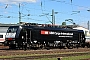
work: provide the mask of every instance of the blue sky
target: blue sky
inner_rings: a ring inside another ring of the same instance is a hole
[[[19,2],[20,4],[21,20],[23,22],[39,23],[48,24],[52,24],[48,21],[52,21],[52,15],[51,17],[52,13],[52,9],[54,9],[54,12],[58,12],[59,13],[55,14],[55,23],[61,25],[62,23],[63,22],[67,19],[73,19],[73,21],[77,24],[87,28],[87,22],[90,21],[90,12],[86,11],[90,9],[90,0],[82,0],[84,1],[80,0],[72,0],[72,2],[71,4],[71,0],[0,0],[0,23],[18,23],[19,21]],[[67,24],[71,24],[70,22],[66,22]]]

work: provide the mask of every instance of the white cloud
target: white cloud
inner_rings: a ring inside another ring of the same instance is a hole
[[[0,0],[0,3],[11,4],[15,4],[25,2],[29,3],[32,2],[36,2],[38,0]]]
[[[78,10],[86,10],[86,8],[84,7],[78,7]]]

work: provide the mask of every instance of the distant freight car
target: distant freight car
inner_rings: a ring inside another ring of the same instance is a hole
[[[44,48],[48,49],[53,48],[63,48],[65,47],[70,48],[82,46],[82,47],[86,46],[84,45],[85,41],[85,36],[83,31],[82,30],[78,30],[67,28],[61,28],[57,26],[48,26],[42,25],[42,26],[38,24],[34,25],[30,24],[24,24],[26,25],[16,26],[10,26],[7,31],[6,36],[6,45],[8,45],[10,49],[17,48],[21,48],[19,49],[23,48],[21,49],[34,48],[34,49],[41,48],[41,49]]]

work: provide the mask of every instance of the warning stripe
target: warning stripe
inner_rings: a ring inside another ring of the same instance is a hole
[[[0,42],[4,42],[6,40],[4,39],[0,39]]]

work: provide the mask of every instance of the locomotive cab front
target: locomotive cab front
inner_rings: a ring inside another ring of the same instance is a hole
[[[16,44],[15,42],[17,30],[18,30],[19,26],[10,26],[7,31],[6,33],[5,40],[5,45],[10,46],[12,46]]]

